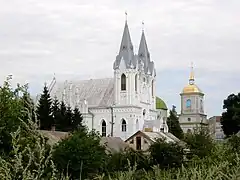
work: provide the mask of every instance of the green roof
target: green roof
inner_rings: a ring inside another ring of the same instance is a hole
[[[167,107],[164,101],[160,98],[156,96],[156,109],[162,109],[167,110]]]

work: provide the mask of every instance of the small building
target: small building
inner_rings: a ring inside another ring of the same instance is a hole
[[[210,118],[209,119],[209,130],[211,135],[213,139],[218,140],[223,140],[225,136],[223,130],[222,131],[222,126],[220,120],[221,122],[221,116],[214,116]]]
[[[152,143],[156,142],[157,139],[161,138],[166,140],[166,142],[171,143],[182,142],[172,134],[167,132],[153,132],[151,128],[145,128],[145,130],[143,131],[138,131],[127,139],[124,141],[129,144],[129,146],[135,150],[139,150],[146,151],[148,150]]]

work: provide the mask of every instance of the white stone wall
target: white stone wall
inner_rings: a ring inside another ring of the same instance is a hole
[[[143,128],[144,120],[143,120],[141,108],[135,107],[113,107],[113,117],[114,122],[113,129],[113,136],[116,137],[120,137],[124,140],[133,135],[136,131],[144,129]],[[105,134],[110,135],[111,133],[111,124],[112,118],[111,109],[102,109],[94,108],[89,110],[93,113],[94,113],[94,123],[93,128],[101,134],[102,132],[102,122],[104,119],[107,125],[107,133]],[[126,132],[122,132],[122,119],[125,119],[127,126]]]

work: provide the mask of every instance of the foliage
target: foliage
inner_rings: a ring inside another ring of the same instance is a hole
[[[183,162],[183,148],[176,143],[166,142],[166,140],[164,139],[157,139],[155,143],[154,143],[150,146],[149,151],[151,155],[152,161],[153,159],[153,164],[158,165],[163,168],[176,167],[180,167]]]
[[[11,132],[15,132],[20,124],[20,119],[24,119],[24,116],[26,119],[26,113],[22,112],[24,108],[23,101],[21,95],[25,92],[26,86],[22,86],[18,85],[16,89],[12,89],[11,84],[10,86],[11,77],[8,77],[6,81],[4,82],[3,86],[0,87],[0,155],[8,155],[12,148],[12,138],[10,134]]]
[[[37,116],[40,122],[40,129],[47,130],[51,130],[51,129],[54,124],[54,120],[52,116],[52,109],[51,111],[52,101],[49,92],[48,87],[47,89],[46,83],[43,90],[43,93],[41,95],[38,106],[37,107]]]
[[[226,109],[226,111],[222,113],[221,124],[222,124],[222,128],[226,136],[229,136],[238,133],[240,129],[240,93],[236,94],[238,95],[233,94],[229,95],[224,101],[223,109]]]
[[[193,133],[187,133],[184,140],[187,144],[187,146],[190,150],[190,155],[200,157],[198,158],[203,158],[210,154],[214,147],[214,144],[209,132],[207,128],[206,128],[200,127],[202,128],[196,128]]]
[[[73,109],[73,113],[72,117],[73,115],[72,130],[76,130],[83,127],[82,122],[83,118],[82,115],[77,107],[75,107],[74,111]]]
[[[69,135],[69,137],[63,140],[57,145],[55,146],[53,154],[54,160],[59,170],[66,172],[68,170],[69,175],[73,178],[78,178],[80,174],[84,177],[90,176],[102,170],[106,157],[105,148],[100,145],[100,137],[94,132],[90,132],[88,133],[86,129],[82,129],[75,131]]]
[[[150,165],[151,163],[149,159],[148,155],[144,154],[144,152],[140,151],[135,151],[132,149],[127,149],[125,150],[120,152],[112,153],[114,154],[109,154],[108,161],[106,165],[106,169],[107,173],[112,173],[116,171],[126,171],[130,168],[132,168],[134,167],[139,170],[142,169],[146,169],[146,170],[150,169]]]
[[[170,110],[170,115],[167,120],[167,124],[169,129],[170,134],[171,133],[180,139],[183,139],[184,136],[183,131],[180,126],[179,121],[179,117],[178,119],[177,113],[175,109],[176,108],[172,108],[172,110]]]
[[[51,147],[46,143],[46,139],[37,131],[37,126],[36,122],[32,119],[35,115],[32,101],[29,96],[27,92],[27,86],[20,87],[20,85],[18,85],[17,89],[13,90],[10,85],[10,79],[7,79],[3,86],[0,90],[1,108],[1,120],[0,118],[1,126],[1,133],[8,132],[7,137],[1,134],[1,137],[5,137],[3,147],[9,146],[8,151],[8,157],[0,155],[0,179],[5,180],[9,180],[13,179],[17,180],[24,179],[22,180],[33,179],[58,179],[57,170],[51,159]]]

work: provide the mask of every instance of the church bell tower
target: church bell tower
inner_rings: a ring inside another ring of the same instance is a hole
[[[179,117],[179,120],[181,127],[185,133],[187,132],[191,132],[196,128],[202,126],[206,126],[207,124],[207,118],[204,112],[204,94],[200,89],[195,83],[195,79],[194,75],[193,66],[191,66],[191,70],[188,85],[184,87],[180,95],[181,97],[181,113]]]

